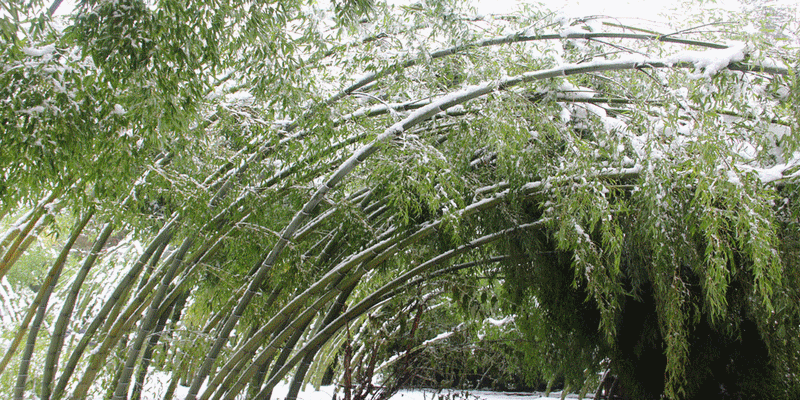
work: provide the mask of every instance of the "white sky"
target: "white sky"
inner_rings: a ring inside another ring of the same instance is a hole
[[[503,13],[513,11],[521,4],[540,2],[550,9],[556,12],[561,12],[567,16],[581,17],[591,15],[605,15],[620,18],[638,18],[647,20],[664,21],[668,18],[679,18],[689,10],[683,5],[681,0],[538,0],[472,0],[481,13]],[[710,7],[739,11],[742,7],[742,0],[706,0]],[[800,9],[800,0],[757,0],[751,2],[761,5],[766,5],[779,7],[788,6]],[[701,1],[686,1],[696,7]],[[800,20],[800,12],[796,17]]]
[[[635,17],[651,19],[657,16],[667,6],[673,4],[675,0],[665,0],[659,1],[647,0],[550,0],[541,0],[543,4],[554,11],[561,11],[568,15],[579,15],[583,16],[601,14],[617,17]],[[536,3],[532,1],[520,0],[476,0],[477,7],[481,13],[509,12],[518,8],[520,4]]]
[[[519,8],[521,4],[533,4],[540,3],[555,12],[560,12],[569,17],[579,17],[593,15],[605,15],[618,18],[634,18],[653,21],[664,22],[669,19],[678,18],[689,10],[682,9],[681,0],[463,0],[474,4],[480,14],[500,14],[513,12]],[[800,0],[756,0],[756,2],[765,5],[796,7],[798,13],[795,18],[800,19]],[[705,0],[714,7],[732,10],[739,10],[742,4],[740,0]],[[74,6],[77,0],[64,0],[56,14],[67,14]],[[391,3],[406,4],[418,2],[420,0],[386,0]],[[699,0],[695,0],[694,3],[699,3]]]

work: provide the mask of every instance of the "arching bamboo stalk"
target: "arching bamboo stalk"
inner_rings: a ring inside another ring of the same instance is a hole
[[[224,366],[220,367],[221,372],[226,371],[243,362],[248,361],[248,355],[252,355],[264,338],[280,326],[289,318],[310,298],[320,292],[334,282],[338,280],[353,268],[368,259],[379,249],[388,247],[387,239],[342,262],[339,266],[335,267],[302,293],[294,298],[288,303],[243,344],[239,346],[236,352],[230,356]],[[209,384],[207,390],[218,383],[222,376],[217,376]]]
[[[144,252],[129,270],[127,274],[122,278],[109,299],[103,306],[84,333],[65,366],[57,384],[53,392],[53,398],[57,400],[62,397],[81,356],[88,345],[95,332],[103,323],[113,307],[115,307],[117,301],[133,287],[133,283],[143,267],[150,257],[162,243],[171,237],[173,229],[177,223],[179,217],[175,216],[165,224]]]
[[[41,400],[50,400],[52,382],[55,376],[55,371],[58,364],[58,360],[64,341],[69,319],[72,314],[80,289],[90,270],[93,266],[100,252],[107,242],[114,228],[111,223],[107,223],[102,229],[94,243],[93,246],[75,277],[63,305],[58,318],[54,326],[53,331],[45,360],[42,381]]]
[[[145,309],[152,304],[154,290],[167,271],[173,264],[180,251],[174,251],[164,261],[154,274],[136,294],[134,298],[128,302],[118,301],[119,307],[115,307],[108,315],[106,323],[96,334],[103,339],[99,346],[92,352],[83,375],[79,381],[73,393],[72,398],[81,398],[86,396],[94,380],[109,356],[114,346],[122,340],[128,340],[127,334],[136,321],[143,318]],[[156,264],[161,260],[153,258],[150,262]],[[115,379],[122,373],[121,368]]]
[[[27,312],[20,322],[19,327],[3,358],[0,362],[0,373],[5,370],[14,354],[15,354],[24,337],[30,323],[36,312],[36,308],[43,298],[43,293],[40,289]],[[14,264],[16,260],[35,239],[39,232],[49,223],[48,219],[53,218],[48,214],[44,220],[39,221],[34,228],[34,232],[27,235],[22,243],[17,250],[17,252],[10,262],[10,266]]]
[[[18,229],[14,229],[7,233],[3,241],[12,242],[0,259],[0,280],[4,277],[10,267],[14,264],[13,260],[18,259],[20,254],[25,250],[21,246],[28,236],[38,224],[40,219],[48,212],[48,205],[54,202],[60,193],[58,190],[54,190],[43,200],[35,207],[24,226]],[[0,252],[5,245],[0,246]]]
[[[150,258],[150,261],[148,262],[146,267],[143,271],[139,279],[139,283],[134,291],[140,292],[150,280],[152,274],[155,269],[160,261],[163,254],[166,250],[169,244],[169,240],[163,242],[156,250]],[[115,315],[117,310],[115,310],[109,315]]]
[[[58,256],[44,280],[37,296],[39,303],[31,306],[32,310],[36,308],[36,315],[29,330],[25,348],[21,357],[14,393],[14,400],[22,400],[24,397],[30,364],[39,330],[46,314],[47,306],[50,297],[56,285],[71,250],[75,242],[95,212],[93,210],[86,213],[76,224]]]
[[[259,396],[270,390],[298,363],[302,360],[305,355],[325,342],[348,322],[361,315],[385,299],[387,294],[403,286],[408,285],[412,278],[423,273],[432,267],[448,259],[489,243],[500,239],[510,233],[527,229],[540,228],[544,226],[545,221],[537,221],[483,236],[458,247],[445,252],[425,262],[401,275],[372,293],[357,304],[351,307],[333,322],[325,327],[305,344],[279,371],[275,376],[266,383]]]
[[[310,319],[302,322],[304,326],[299,326],[284,344],[277,358],[275,359],[274,366],[270,369],[270,361],[268,360],[262,363],[253,377],[248,383],[251,390],[255,380],[257,379],[262,370],[264,371],[273,370],[283,365],[305,332],[306,328],[313,321]],[[211,399],[214,400],[219,400],[224,393],[224,390],[218,390]],[[265,400],[269,400],[272,394],[270,394],[262,398]],[[259,383],[255,390],[256,394],[261,385]],[[243,388],[236,387],[232,390],[243,390]],[[280,330],[282,333],[283,329]]]
[[[344,307],[346,300],[350,295],[358,282],[357,280],[344,289],[339,295],[324,318],[318,322],[315,328],[315,332],[319,330],[321,326],[327,325],[341,313]],[[288,342],[277,359],[269,377],[271,379],[285,363],[294,349],[298,341],[304,333],[304,331],[298,330]],[[259,371],[253,381],[251,381],[248,396],[255,399],[266,375],[266,369],[267,363],[259,369]],[[325,248],[320,255],[319,263],[326,262],[330,259],[331,253],[331,249],[341,240],[341,236],[336,236]],[[301,384],[305,374],[304,370],[298,369],[292,382],[287,399],[297,396],[296,390],[300,387],[294,383],[299,374]],[[271,392],[264,397],[267,400],[271,397]]]
[[[305,379],[306,374],[314,358],[321,347],[321,345],[315,348],[310,350],[303,359],[294,374],[290,383],[289,390],[287,394],[286,400],[297,400],[299,392]],[[314,333],[317,334],[323,327],[332,323],[344,310],[347,300],[356,286],[356,283],[341,292]],[[270,379],[279,371],[279,368],[275,368]]]
[[[142,347],[159,320],[159,308],[179,267],[183,264],[183,259],[190,248],[194,243],[194,238],[190,237],[185,239],[181,247],[177,250],[177,254],[161,280],[159,287],[154,295],[146,314],[141,323],[140,328],[127,354],[125,365],[116,387],[113,398],[115,400],[119,400],[127,398],[130,381]]]
[[[412,288],[437,277],[453,273],[457,271],[473,267],[479,265],[501,262],[509,258],[508,256],[494,256],[487,258],[463,263],[444,268],[428,273],[423,273],[412,278],[402,286],[393,290],[383,297],[384,299],[391,298],[405,288]],[[287,396],[287,400],[296,399],[304,379],[303,376],[311,365],[318,352],[323,348],[323,344],[311,349],[301,362],[292,377],[292,382]],[[315,331],[315,335],[341,315],[344,310],[343,308],[335,313],[330,319],[326,316],[325,322]],[[339,301],[346,301],[344,292],[337,301],[337,306]],[[383,364],[383,367],[390,364]],[[379,372],[380,368],[374,371]],[[255,393],[250,397],[255,397]]]
[[[396,62],[383,68],[379,71],[367,75],[318,104],[314,105],[305,113],[296,120],[287,125],[285,129],[288,133],[295,130],[300,124],[314,114],[320,109],[328,106],[366,86],[396,71],[412,67],[420,63],[461,53],[470,49],[525,42],[545,40],[582,39],[588,40],[605,39],[625,39],[649,41],[658,41],[715,49],[727,48],[728,46],[715,43],[680,38],[672,35],[664,35],[652,33],[645,34],[602,32],[570,32],[550,34],[531,34],[526,30],[507,35],[454,46],[436,51],[408,60]]]
[[[235,169],[230,175],[232,176],[226,176],[219,180],[223,181],[230,182],[233,177],[238,177],[246,170],[246,166],[250,163],[244,163],[242,167]],[[86,347],[79,344],[79,346],[73,354],[73,357],[71,357],[71,362],[68,363],[65,373],[67,375],[71,375],[73,369],[69,366],[76,362],[79,357],[79,351],[82,351],[80,347]],[[219,186],[218,185],[219,189],[212,200],[212,205],[216,201],[222,198],[226,193],[229,188],[230,190],[230,185],[226,185],[222,184],[224,185]],[[61,386],[66,386],[61,382],[66,382],[67,377],[62,373],[62,377],[59,382],[59,386],[57,386],[57,390]],[[118,313],[120,309],[121,303],[117,302],[119,303],[110,314],[114,314]],[[162,246],[155,251],[163,250],[167,240],[160,240]],[[89,330],[84,334],[84,338],[89,338],[92,329],[91,325]],[[104,330],[111,329],[108,323],[111,321],[107,321]],[[258,159],[258,154],[254,160],[251,156],[251,161],[254,161]],[[222,223],[222,221],[213,221],[218,223],[216,224]],[[118,336],[112,335],[110,337],[116,337]],[[159,241],[158,238],[153,241]],[[182,282],[186,282],[185,278]],[[122,320],[127,322],[127,319]],[[125,323],[127,326],[128,322]],[[74,356],[78,355],[78,357]]]
[[[44,367],[41,396],[42,400],[49,400],[51,393],[51,388],[54,378],[69,321],[73,312],[78,295],[85,280],[114,229],[114,223],[107,222],[102,229],[80,269],[77,273],[65,300],[58,318],[54,327],[54,331],[49,345]],[[170,152],[159,157],[155,162],[155,167],[162,167],[169,164],[174,157],[174,153]],[[130,193],[121,203],[123,208],[134,198],[135,192],[138,186],[134,185]],[[157,249],[154,258],[159,258],[167,244],[165,240],[161,247]],[[144,182],[152,171],[148,170],[144,172],[139,181]]]
[[[217,235],[211,245],[211,241],[205,241],[201,247],[190,257],[188,264],[188,268],[182,272],[180,277],[162,303],[159,314],[165,312],[165,308],[174,302],[183,293],[185,293],[190,289],[186,287],[190,279],[200,266],[220,249],[225,239],[230,236],[233,231],[237,228],[237,224],[233,224],[226,232]],[[248,213],[237,222],[240,223],[246,220],[252,214]]]
[[[382,235],[387,238],[343,261],[289,303],[274,317],[246,342],[238,348],[236,352],[230,356],[225,365],[220,368],[220,372],[227,371],[234,366],[247,361],[247,355],[252,354],[260,341],[280,323],[293,313],[310,297],[318,293],[335,278],[347,273],[356,266],[366,262],[365,270],[369,270],[397,252],[405,248],[427,236],[433,234],[444,220],[437,220],[425,224],[417,231],[406,236],[390,237],[395,229],[390,229]],[[512,192],[505,190],[489,198],[481,200],[469,205],[459,212],[460,219],[500,204]],[[612,179],[629,178],[636,175],[636,170],[623,170],[616,172],[608,172],[598,175],[597,178]],[[525,195],[533,195],[541,190],[543,182],[533,182],[522,186],[520,192]],[[571,182],[571,177],[563,178],[564,183]]]
[[[108,330],[104,330],[102,334],[97,333],[97,337],[102,337],[100,344],[95,347],[90,356],[83,374],[77,383],[70,398],[85,398],[95,379],[116,347],[119,358],[123,359],[124,350],[127,346],[128,334],[137,321],[142,318],[145,309],[149,306],[152,299],[151,292],[164,270],[158,270],[155,279],[151,280],[135,298],[127,305],[126,310],[118,316]],[[121,371],[121,364],[120,369],[115,372],[115,380]]]
[[[219,384],[222,374],[229,375],[237,375],[227,371],[233,370],[238,371],[241,366],[255,351],[260,342],[271,332],[293,315],[308,299],[320,292],[334,281],[349,273],[354,268],[366,262],[367,267],[362,269],[355,279],[358,279],[364,273],[398,251],[435,232],[437,228],[443,223],[441,219],[424,225],[417,231],[407,236],[391,236],[396,232],[396,228],[391,228],[382,234],[377,243],[356,254],[351,256],[337,265],[303,292],[288,303],[271,319],[234,352],[220,369],[217,375],[209,384],[206,391]],[[498,204],[508,195],[509,191],[505,191],[489,199],[479,201],[464,208],[459,215],[464,217]],[[250,370],[248,374],[256,372]]]
[[[262,259],[250,284],[231,315],[219,333],[203,364],[195,377],[187,395],[187,400],[194,400],[218,356],[228,339],[230,333],[240,318],[285,247],[303,223],[307,217],[311,215],[327,193],[341,182],[358,165],[378,150],[378,145],[448,108],[501,89],[536,79],[541,79],[566,74],[572,67],[583,72],[587,71],[584,67],[566,66],[561,68],[522,75],[504,80],[498,83],[494,82],[468,89],[452,95],[444,97],[416,111],[401,121],[387,129],[373,141],[357,150],[351,157],[334,172],[295,216],[282,232],[280,237],[273,247]],[[625,67],[610,63],[598,66],[599,70]],[[624,65],[631,69],[634,63],[629,62]]]
[[[170,314],[167,312],[163,312],[160,316],[158,321],[152,333],[142,354],[142,359],[134,382],[130,399],[133,400],[140,400],[141,396],[141,393],[155,348],[159,341],[167,324]]]
[[[281,347],[284,342],[297,330],[303,328],[308,325],[316,314],[317,314],[347,286],[356,284],[364,273],[356,273],[342,279],[335,284],[335,290],[330,290],[325,293],[311,305],[302,312],[283,330],[256,356],[254,361],[250,365],[242,374],[238,372],[239,368],[236,368],[226,375],[225,382],[220,386],[218,390],[224,393],[226,400],[234,399],[240,391],[244,389],[249,381],[254,377],[258,370],[267,359],[271,359],[274,355]],[[263,389],[256,398],[264,398],[266,394]],[[228,383],[236,379],[235,383],[231,384]],[[206,393],[210,392],[207,388]]]
[[[266,378],[269,367],[269,363],[265,363],[258,371],[254,377],[251,381],[248,386],[246,395],[246,399],[254,399],[260,390],[260,388]],[[271,400],[271,392],[269,397],[263,400]]]
[[[281,250],[282,252],[282,246],[281,248],[275,247],[271,252],[267,254],[267,256],[264,260],[269,266],[270,267],[275,260],[277,260],[280,255]],[[298,231],[294,231],[298,233],[293,235],[292,231],[289,228],[293,225],[291,224],[283,231],[281,239],[284,239],[284,234],[287,242],[290,240],[296,239],[300,232]],[[218,336],[217,341],[223,340],[221,345],[224,346],[227,342],[227,335],[229,335],[230,331],[229,329],[228,332],[223,334],[221,329],[220,333],[221,332]],[[235,317],[230,319],[225,323],[225,327],[229,326],[228,322],[233,321],[231,327],[234,328],[237,322],[238,321],[234,320],[240,318],[237,315],[235,311],[232,316]],[[267,267],[266,264],[262,263],[261,264],[256,266],[259,267],[254,271],[256,276],[259,276],[259,274],[262,268]],[[167,296],[167,300],[164,301],[161,305],[162,308],[167,306],[168,302],[169,296]],[[338,182],[334,182],[332,187],[331,185],[326,191],[329,190],[334,187],[337,183]],[[271,256],[274,252],[275,254],[272,261],[269,261]],[[240,307],[241,301],[239,305],[237,303],[236,310],[240,310]],[[311,207],[312,212],[313,211],[315,210],[312,210],[318,206],[316,204]],[[241,311],[243,311],[245,307],[247,307],[246,303],[245,305],[241,307]],[[245,295],[246,294],[250,291],[250,287],[249,285],[246,293],[245,291]],[[267,274],[264,274],[262,279],[266,279]],[[230,183],[231,181],[229,180],[225,180],[226,184]],[[664,38],[660,37],[657,37],[657,40],[661,40]],[[502,89],[505,86],[498,85],[498,87]],[[557,35],[559,39],[564,38],[560,35]],[[301,212],[305,212],[306,207],[305,206]],[[160,306],[154,302],[153,303],[156,307]],[[294,222],[298,217],[296,216],[292,223],[294,223]],[[255,278],[251,281],[251,285],[252,287],[252,282],[256,280]],[[214,360],[210,361],[213,365]],[[384,252],[384,255],[385,253],[388,257],[388,253]],[[301,216],[301,218],[305,218],[305,216]],[[518,40],[515,37],[514,41]],[[365,157],[370,155],[368,153]],[[349,173],[350,172],[345,172],[345,174]],[[335,177],[336,175],[337,174],[332,175]],[[223,335],[225,335],[225,338],[223,338]],[[310,204],[311,203],[307,203],[306,205]],[[323,197],[324,195],[326,193],[323,193]],[[264,285],[260,285],[258,286],[262,286]],[[214,355],[215,359],[216,355]],[[401,132],[396,132],[399,133]],[[279,250],[274,250],[277,249]],[[109,323],[111,322],[110,320]],[[205,366],[205,361],[204,364]],[[202,384],[202,379],[201,382]]]
[[[172,400],[174,397],[174,393],[179,383],[182,376],[187,373],[187,363],[186,359],[187,357],[185,353],[181,353],[178,357],[179,361],[175,362],[173,360],[173,365],[177,364],[177,368],[173,369],[173,374],[170,380],[168,387],[163,396],[163,400]]]
[[[263,341],[265,332],[272,333],[274,337],[254,361],[253,357],[256,352],[256,348],[251,346],[247,352],[239,352],[240,357],[231,357],[229,360],[209,383],[201,398],[205,400],[222,396],[231,387],[241,390],[255,375],[260,367],[273,357],[284,341],[288,338],[300,327],[305,327],[313,317],[317,310],[333,298],[335,290],[330,290],[318,299],[313,306],[307,309],[292,321],[289,320],[296,312],[289,313],[282,310],[279,318],[273,318],[267,323],[279,324],[281,328],[268,330],[260,329],[246,341],[250,344],[256,343],[256,337]],[[239,373],[249,361],[253,361],[244,373]],[[344,279],[340,276],[331,287],[333,288]]]
[[[16,251],[11,257],[8,263],[9,269],[15,265],[22,256],[38,238],[39,235],[42,231],[53,223],[56,219],[51,215],[46,215],[34,228],[33,232],[32,232],[26,236]]]

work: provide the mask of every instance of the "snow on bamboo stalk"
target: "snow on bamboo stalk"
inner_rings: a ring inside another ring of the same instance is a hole
[[[610,32],[563,32],[548,34],[533,34],[527,29],[511,34],[459,45],[436,51],[408,60],[400,61],[385,67],[379,71],[366,75],[346,88],[338,92],[319,104],[313,106],[305,113],[296,120],[286,126],[286,131],[290,132],[297,128],[301,122],[307,119],[321,108],[330,105],[362,88],[395,71],[412,67],[420,63],[461,53],[471,49],[516,43],[546,40],[583,39],[587,40],[608,39],[623,39],[657,41],[695,46],[705,48],[722,49],[728,46],[720,44],[680,38],[673,35],[645,34],[624,32],[620,33]]]
[[[39,209],[39,204],[37,206],[29,210],[15,221],[7,231],[3,235],[2,239],[0,239],[0,254],[5,254],[4,250],[11,242],[17,238],[23,228],[26,224],[26,222],[30,220]],[[3,216],[0,216],[0,220],[2,220]]]
[[[44,280],[41,287],[37,298],[41,298],[37,306],[36,301],[30,308],[38,310],[28,333],[28,337],[24,351],[22,355],[18,372],[14,393],[14,400],[22,400],[24,397],[29,368],[39,330],[46,314],[47,304],[65,264],[68,256],[75,242],[95,212],[93,210],[86,213],[77,223],[68,239]]]

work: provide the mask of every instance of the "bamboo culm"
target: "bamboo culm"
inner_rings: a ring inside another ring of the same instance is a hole
[[[57,366],[60,353],[64,343],[65,335],[70,319],[76,303],[79,292],[89,272],[94,265],[99,254],[107,242],[114,229],[112,223],[107,223],[102,229],[80,269],[74,278],[71,286],[54,327],[44,365],[42,383],[41,400],[50,400],[52,382],[55,376],[55,370]]]
[[[69,381],[74,372],[83,352],[88,345],[95,332],[105,320],[106,318],[123,294],[131,289],[134,281],[149,258],[163,242],[169,239],[178,220],[177,216],[166,223],[145,251],[121,280],[109,299],[103,306],[83,335],[77,346],[73,351],[53,392],[53,398],[57,400],[62,397]]]
[[[41,286],[38,306],[35,304],[31,306],[37,308],[36,315],[28,333],[28,337],[24,351],[22,355],[18,372],[14,393],[14,400],[23,400],[25,396],[25,389],[28,376],[28,372],[39,330],[46,314],[47,304],[65,264],[71,250],[75,242],[93,215],[94,211],[89,211],[78,221],[73,229],[71,234],[51,268]]]

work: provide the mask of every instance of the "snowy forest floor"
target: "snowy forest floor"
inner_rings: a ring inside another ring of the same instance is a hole
[[[406,389],[398,392],[390,399],[395,400],[524,400],[561,399],[561,392],[552,392],[548,398],[542,392],[505,392],[449,390],[421,389]],[[335,386],[324,386],[317,390],[308,385],[297,397],[301,400],[333,400]],[[145,389],[141,400],[160,399],[169,380],[165,374],[163,379],[152,379]],[[284,400],[288,391],[288,384],[279,384],[274,390],[272,396],[273,400]],[[178,385],[174,398],[178,399],[183,398],[189,388]],[[566,397],[573,400],[578,398],[577,394],[570,394]],[[337,399],[343,399],[342,392],[337,394]],[[592,395],[587,395],[585,399],[591,399]]]

